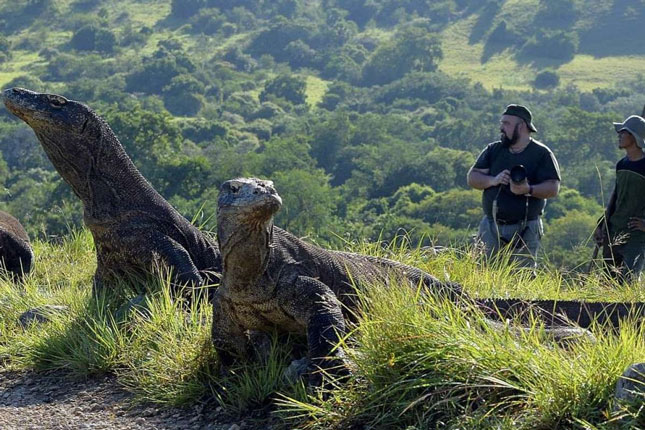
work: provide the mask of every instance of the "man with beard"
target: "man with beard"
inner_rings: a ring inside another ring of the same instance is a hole
[[[536,257],[543,231],[541,218],[547,199],[558,195],[560,183],[560,173],[558,164],[551,150],[546,146],[531,137],[531,133],[538,132],[533,124],[531,112],[524,106],[512,104],[507,106],[500,120],[501,140],[488,144],[468,173],[468,184],[475,189],[483,190],[482,200],[484,215],[479,227],[477,238],[483,245],[488,256],[492,256],[503,249],[510,249],[511,259],[520,266],[536,269]]]
[[[621,281],[639,281],[644,265],[645,255],[645,200],[642,193],[645,188],[645,119],[633,114],[621,123],[614,123],[615,130],[618,134],[618,147],[626,152],[626,156],[619,161],[616,166],[616,182],[603,218],[596,229],[594,237],[599,246],[603,246],[603,258],[608,264],[609,273]]]

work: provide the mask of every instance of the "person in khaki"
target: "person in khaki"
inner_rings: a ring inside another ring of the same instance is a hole
[[[484,245],[487,256],[493,256],[502,249],[510,247],[513,259],[519,266],[533,268],[537,267],[536,257],[543,231],[541,218],[547,199],[557,196],[560,184],[560,173],[557,161],[550,148],[531,137],[537,130],[532,121],[532,115],[527,107],[520,105],[512,104],[507,106],[500,120],[500,140],[487,145],[469,171],[467,179],[470,186],[476,189],[483,190],[482,201],[484,216],[479,226],[477,238]]]
[[[619,161],[616,166],[616,182],[604,215],[594,233],[594,238],[599,246],[603,247],[603,258],[607,264],[610,274],[620,280],[625,281],[639,281],[644,267],[645,251],[645,119],[639,116],[633,115],[621,123],[614,123],[615,130],[618,134],[618,147],[626,152],[626,156]]]

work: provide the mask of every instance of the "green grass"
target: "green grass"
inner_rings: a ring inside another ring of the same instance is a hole
[[[461,76],[469,78],[473,81],[482,83],[486,89],[490,89],[502,87],[508,89],[527,90],[531,88],[530,84],[537,72],[527,65],[518,65],[508,50],[492,56],[483,65],[481,61],[484,50],[484,43],[480,41],[472,44],[469,41],[471,31],[477,20],[478,16],[474,14],[472,17],[457,22],[445,29],[442,33],[442,46],[444,57],[439,64],[439,69],[452,76]]]
[[[91,278],[96,265],[91,234],[83,230],[65,237],[57,244],[35,241],[36,269],[20,286],[0,279],[0,367],[7,369],[59,369],[74,377],[110,373],[140,401],[171,405],[191,404],[208,398],[232,414],[247,414],[253,410],[272,411],[289,428],[315,429],[340,428],[433,428],[442,422],[444,428],[465,429],[510,428],[587,428],[610,429],[621,415],[625,429],[643,425],[643,417],[637,406],[617,405],[612,396],[617,379],[628,365],[645,360],[645,333],[632,322],[626,322],[619,334],[594,326],[595,343],[586,338],[562,345],[557,344],[537,321],[527,331],[518,332],[513,325],[501,330],[487,325],[479,311],[460,309],[435,297],[420,307],[418,295],[412,289],[372,286],[360,297],[364,304],[359,323],[345,346],[354,368],[354,378],[326,393],[308,390],[300,383],[291,386],[281,375],[291,360],[294,341],[273,334],[269,357],[263,362],[238,363],[230,367],[221,367],[210,341],[211,308],[205,301],[193,303],[188,310],[183,302],[170,299],[168,277],[148,280],[144,297],[124,282],[99,297],[91,296]],[[608,284],[599,273],[570,279],[544,268],[535,279],[510,269],[506,263],[484,265],[473,250],[447,252],[434,256],[409,247],[403,239],[386,248],[364,243],[351,245],[351,250],[394,258],[420,267],[442,278],[462,282],[470,293],[479,296],[517,296],[529,298],[588,298],[619,301],[643,298],[639,287]],[[51,316],[51,321],[23,328],[16,322],[22,311],[45,304],[66,305],[69,311]],[[126,305],[133,298],[137,305]]]
[[[328,88],[329,82],[314,76],[308,75],[310,76],[306,76],[306,103],[311,107],[315,107],[323,98]]]
[[[501,88],[525,91],[532,89],[532,83],[540,69],[530,64],[520,63],[508,49],[494,55],[482,63],[485,38],[474,41],[470,40],[473,30],[478,23],[479,15],[475,14],[465,19],[457,21],[442,32],[442,45],[444,56],[438,68],[451,75],[468,77],[474,82],[480,82],[488,89]],[[636,71],[645,69],[645,56],[614,56],[597,58],[591,55],[578,54],[569,63],[552,65],[560,76],[560,86],[566,86],[572,83],[585,92],[596,88],[612,88],[618,81],[630,79]],[[510,28],[520,29],[531,24],[538,2],[534,0],[507,0],[492,21],[486,22],[485,29],[492,29],[502,19],[506,20]],[[594,13],[588,14],[584,13],[580,25],[585,26],[589,20],[595,17]],[[536,58],[543,63],[548,61]]]

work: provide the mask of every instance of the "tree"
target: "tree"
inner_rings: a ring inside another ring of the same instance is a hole
[[[194,116],[200,111],[204,103],[201,95],[204,91],[204,85],[191,75],[183,74],[174,77],[171,81],[170,84],[163,88],[164,105],[168,111],[175,115],[179,115]]]
[[[306,99],[306,82],[304,78],[291,75],[279,75],[268,82],[260,95],[260,100],[263,102],[269,100],[271,96],[283,98],[292,103],[297,104],[304,104]]]
[[[410,26],[405,28],[396,35],[393,41],[386,42],[379,46],[368,60],[363,69],[363,84],[368,86],[385,84],[401,78],[407,73],[415,71],[428,72],[436,70],[439,61],[443,56],[440,40],[437,35],[429,32],[422,27]]]
[[[545,234],[542,244],[546,255],[549,261],[559,267],[570,269],[585,270],[591,258],[593,241],[591,237],[596,225],[597,216],[575,210],[572,210],[563,216],[552,221],[545,228]]]
[[[543,30],[539,30],[536,35],[530,38],[521,49],[520,54],[530,59],[539,58],[548,58],[566,62],[571,60],[574,56],[578,48],[578,37],[576,33],[568,31],[560,30],[549,31]]]
[[[560,81],[559,75],[555,71],[549,70],[540,71],[536,76],[534,83],[534,87],[542,89],[553,88],[558,86]]]
[[[536,27],[541,27],[567,29],[571,28],[575,22],[579,14],[576,2],[575,0],[540,0],[539,8],[534,20]]]
[[[276,189],[283,199],[283,206],[276,216],[276,225],[286,229],[298,235],[306,235],[313,234],[320,235],[325,227],[334,216],[336,208],[334,195],[329,184],[328,177],[319,169],[306,170],[300,169],[285,171],[275,171],[271,176],[275,183]]]
[[[171,10],[170,15],[177,18],[186,18],[190,17],[194,15],[198,12],[200,8],[204,6],[206,0],[171,0]]]
[[[95,51],[103,53],[109,53],[113,52],[116,42],[116,37],[110,30],[98,27],[94,25],[86,25],[75,32],[69,44],[75,49],[81,51]]]
[[[196,69],[190,58],[184,55],[182,51],[176,52],[169,52],[166,48],[161,48],[155,52],[153,56],[144,58],[142,65],[134,70],[126,76],[126,90],[133,92],[144,92],[154,94],[160,94],[163,88],[170,84],[173,78],[180,74],[192,72]]]

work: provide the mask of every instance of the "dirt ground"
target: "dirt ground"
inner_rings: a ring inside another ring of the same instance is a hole
[[[173,408],[155,405],[132,404],[132,395],[119,387],[114,376],[107,376],[83,380],[73,380],[60,373],[9,372],[0,369],[0,430],[36,430],[101,429],[122,430],[126,429],[143,430],[153,429],[168,430],[174,429],[191,430],[201,429],[210,430],[233,430],[261,428],[266,429],[272,427],[268,423],[258,426],[257,421],[247,421],[243,418],[226,417],[218,406],[212,403],[201,403],[185,408]]]

